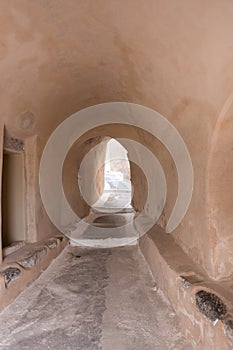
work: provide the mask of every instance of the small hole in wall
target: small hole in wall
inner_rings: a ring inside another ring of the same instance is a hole
[[[197,292],[195,296],[196,301],[196,305],[201,313],[208,319],[212,322],[222,318],[227,313],[227,309],[225,305],[218,296],[212,293],[207,292],[207,291],[202,290],[198,292]]]

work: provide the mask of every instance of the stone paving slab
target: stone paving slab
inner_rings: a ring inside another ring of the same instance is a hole
[[[0,349],[15,350],[44,350],[48,349],[65,350],[143,350],[162,349],[186,350],[193,349],[180,333],[175,315],[171,308],[164,301],[159,293],[155,291],[153,281],[143,258],[139,253],[138,246],[109,249],[96,249],[73,247],[68,247],[36,281],[26,290],[19,295],[13,304],[12,304],[0,314]]]

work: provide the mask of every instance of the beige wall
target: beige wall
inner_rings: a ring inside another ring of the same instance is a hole
[[[210,237],[211,257],[213,261],[213,276],[218,277],[223,275],[230,277],[232,273],[233,253],[233,237],[232,233],[233,221],[233,140],[233,93],[225,104],[219,116],[213,135],[208,166],[207,187],[208,228]]]
[[[3,139],[4,129],[3,122],[0,118],[0,175],[2,180],[2,173],[3,155]],[[2,233],[2,181],[0,181],[1,195],[0,206],[1,210],[0,223],[1,231]],[[1,248],[0,251],[0,262],[2,262],[2,259],[3,253]],[[0,239],[0,248],[2,247],[2,235],[1,233]]]
[[[186,217],[174,234],[176,241],[215,278],[220,278],[233,273],[233,261],[228,259],[228,254],[222,255],[219,251],[232,242],[223,238],[222,228],[217,225],[214,237],[212,226],[209,222],[210,210],[207,206],[208,165],[215,126],[222,108],[233,90],[232,75],[232,62],[233,3],[229,0],[173,0],[136,0],[118,1],[108,0],[88,1],[42,0],[36,1],[22,0],[17,2],[13,0],[2,0],[0,6],[1,37],[0,42],[0,114],[8,132],[12,135],[25,139],[38,134],[38,161],[47,138],[59,123],[73,113],[83,108],[100,102],[117,101],[128,101],[144,105],[155,109],[171,121],[181,134],[190,152],[194,167],[195,183],[192,202]],[[50,232],[50,224],[37,194],[37,233],[37,239]],[[172,193],[167,202],[162,221],[166,220],[173,204],[176,185],[171,175],[167,183]],[[174,164],[168,160],[164,166],[168,173],[174,173]],[[220,267],[220,258],[229,260],[224,266]],[[229,233],[231,223],[227,224]],[[220,268],[214,267],[216,261]]]
[[[106,148],[108,137],[102,137],[97,134],[98,136],[91,137],[89,133],[75,142],[70,149],[65,159],[62,173],[64,193],[73,211],[81,218],[88,215],[90,210],[91,205],[95,203],[103,192],[104,182],[104,170],[102,166],[104,164]],[[91,161],[87,162],[86,167],[82,173],[80,173],[80,166],[84,156],[94,148],[98,144],[102,145],[98,149],[98,153],[94,158],[93,162]],[[83,185],[82,187],[83,193],[80,189],[78,181],[78,176]],[[83,194],[87,194],[86,201],[83,197]]]

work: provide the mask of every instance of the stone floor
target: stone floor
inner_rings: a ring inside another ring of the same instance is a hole
[[[156,289],[146,264],[139,251],[137,246],[110,249],[96,249],[72,247],[67,247],[45,272],[6,309],[0,315],[0,349],[15,350],[43,350],[47,349],[62,350],[151,350],[157,349],[192,350],[191,345],[184,339],[179,330],[176,316]]]

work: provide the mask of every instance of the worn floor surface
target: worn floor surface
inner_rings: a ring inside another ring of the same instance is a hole
[[[155,349],[192,350],[191,346],[180,334],[174,313],[161,297],[159,293],[155,291],[153,281],[145,263],[136,246],[111,249],[92,249],[72,247],[67,248],[41,276],[38,280],[19,296],[13,304],[0,314],[0,349],[17,350],[43,350],[47,349],[64,350],[150,350]]]

